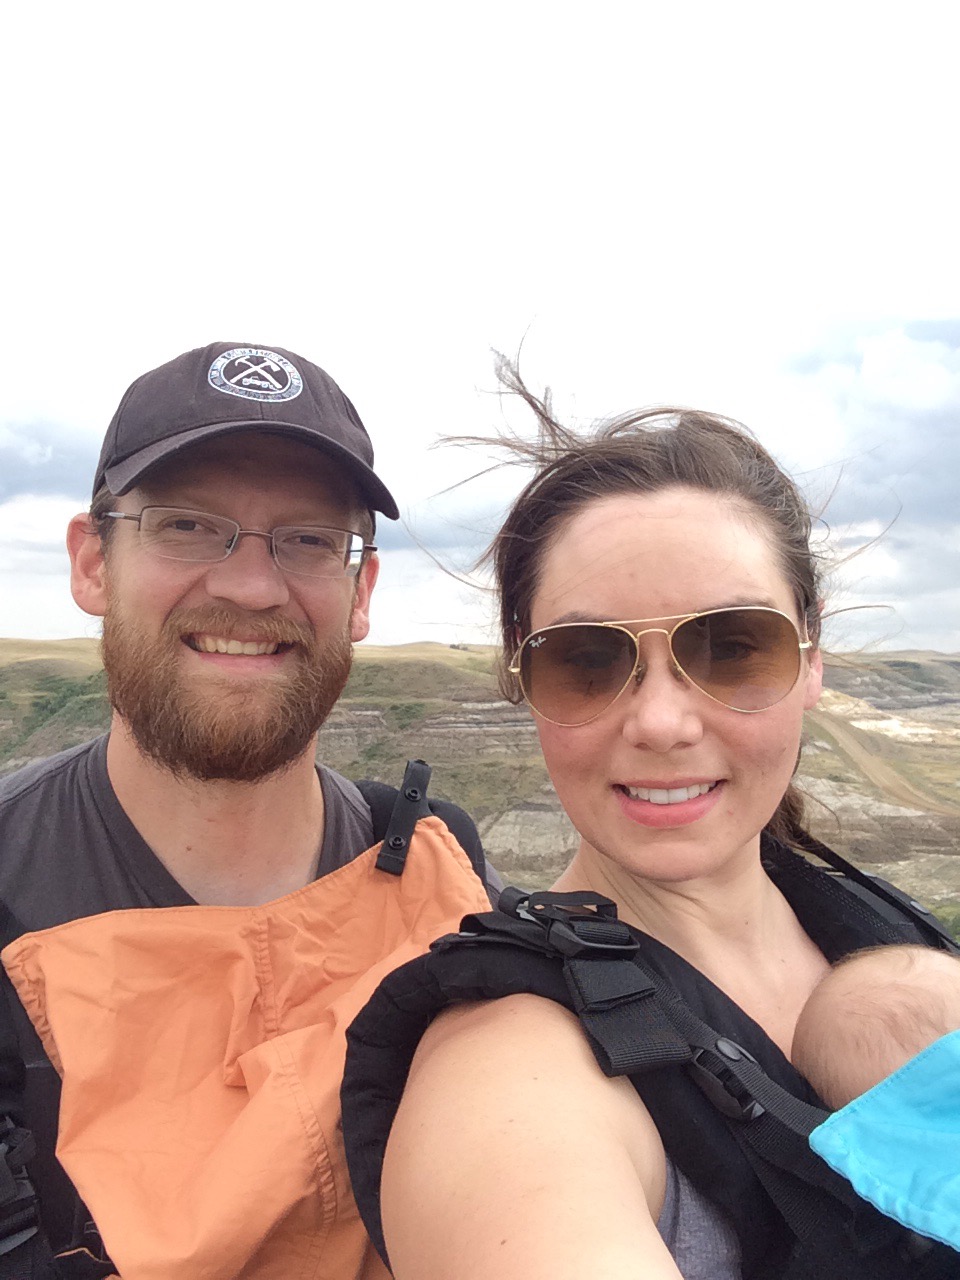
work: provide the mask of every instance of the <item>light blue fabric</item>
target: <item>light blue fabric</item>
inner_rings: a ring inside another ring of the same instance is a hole
[[[883,1212],[914,1231],[960,1250],[960,1031],[955,1031],[935,1042],[893,1074],[831,1116],[810,1134],[810,1145],[831,1167],[848,1179],[858,1194]]]

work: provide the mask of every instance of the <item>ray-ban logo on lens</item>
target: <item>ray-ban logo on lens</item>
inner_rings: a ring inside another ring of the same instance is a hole
[[[224,393],[255,401],[284,401],[293,399],[300,394],[303,385],[301,376],[289,360],[273,351],[253,348],[237,348],[224,353],[211,366],[207,377],[212,387]]]

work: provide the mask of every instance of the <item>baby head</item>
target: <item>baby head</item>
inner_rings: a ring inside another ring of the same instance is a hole
[[[960,958],[927,947],[907,945],[878,947],[855,953],[837,964],[815,989],[802,1011],[794,1034],[792,1061],[831,1109],[838,1109],[891,1074],[940,1037],[960,1028]]]

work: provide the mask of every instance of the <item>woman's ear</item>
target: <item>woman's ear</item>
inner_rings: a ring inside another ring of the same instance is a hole
[[[66,543],[71,565],[71,592],[76,603],[82,610],[93,616],[104,616],[107,602],[106,565],[101,538],[95,524],[87,512],[73,517],[68,526]]]
[[[804,709],[809,710],[815,707],[821,696],[823,684],[823,657],[820,649],[816,648],[807,651],[807,669],[802,678],[804,682]]]
[[[823,661],[822,652],[819,646],[822,633],[822,628],[825,606],[825,601],[821,596],[816,603],[816,610],[818,617],[814,639],[815,647],[807,651],[807,669],[802,678],[805,684],[804,693],[804,709],[809,710],[815,707],[821,696],[823,685]]]

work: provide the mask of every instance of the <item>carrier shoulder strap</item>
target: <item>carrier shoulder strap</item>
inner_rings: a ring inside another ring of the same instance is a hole
[[[861,869],[805,831],[799,831],[794,834],[797,847],[818,858],[839,874],[837,882],[850,892],[867,901],[876,909],[878,903],[894,909],[894,916],[902,920],[906,919],[919,933],[925,944],[960,956],[960,945],[951,933],[929,908],[879,875]]]
[[[400,789],[367,778],[355,783],[372,811],[374,840],[384,842],[377,868],[401,874],[413,829],[418,819],[433,814],[441,819],[467,855],[474,870],[483,885],[487,887],[486,861],[480,837],[474,822],[464,810],[452,802],[427,798],[427,788],[432,770],[423,760],[408,761]]]
[[[37,1280],[54,1275],[52,1257],[41,1229],[38,1203],[26,1166],[36,1156],[32,1132],[22,1127],[22,1107],[25,1078],[25,1070],[9,1001],[16,998],[4,971],[0,977],[0,1075],[0,1280]],[[24,932],[4,902],[0,902],[0,949]]]

